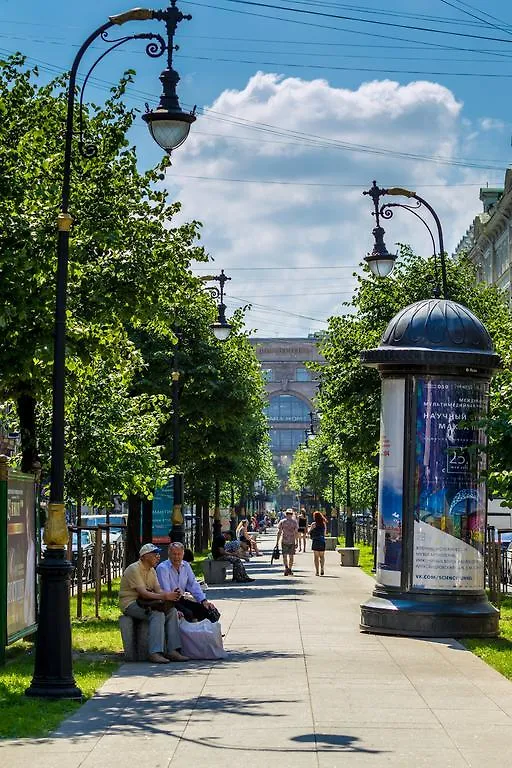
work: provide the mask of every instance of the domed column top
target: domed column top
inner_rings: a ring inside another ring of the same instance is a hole
[[[453,301],[442,299],[428,299],[411,304],[399,312],[389,323],[382,337],[379,347],[375,349],[362,351],[361,358],[363,364],[380,368],[388,366],[430,366],[453,367],[468,366],[472,368],[492,370],[499,366],[501,360],[494,350],[492,340],[487,330],[480,320],[467,308]]]

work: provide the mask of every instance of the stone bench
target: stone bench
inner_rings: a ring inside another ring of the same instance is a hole
[[[126,661],[133,662],[142,661],[146,661],[149,653],[149,625],[147,621],[134,619],[133,617],[122,614],[119,618],[119,623],[124,652]]]
[[[325,539],[326,546],[326,550],[333,551],[335,551],[337,546],[338,542],[337,538],[333,536],[326,536]]]
[[[341,561],[340,564],[342,566],[357,567],[359,563],[359,556],[360,552],[359,548],[355,547],[340,547],[337,550],[340,554]]]
[[[207,557],[201,564],[204,577],[208,585],[221,584],[226,581],[226,571],[233,568],[232,564],[226,561],[216,560]]]

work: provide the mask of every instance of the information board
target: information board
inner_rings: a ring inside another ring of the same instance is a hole
[[[18,473],[10,472],[8,483],[7,516],[7,638],[10,643],[15,636],[21,636],[33,630],[36,622],[36,522],[34,477]]]

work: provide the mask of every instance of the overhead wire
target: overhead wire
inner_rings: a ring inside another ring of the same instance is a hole
[[[436,34],[497,42],[512,43],[512,39],[504,39],[493,37],[468,33],[446,30],[441,30],[429,27],[424,27],[416,25],[406,25],[393,22],[389,22],[363,18],[312,10],[308,8],[304,9],[286,5],[279,5],[262,2],[258,0],[223,0],[223,2],[227,2],[245,6],[266,8],[317,17],[321,17],[372,25],[389,27],[414,31],[427,32],[432,34]],[[194,4],[192,1],[187,4]]]
[[[506,34],[512,34],[510,30],[504,29],[502,25],[494,24],[479,16],[469,10],[466,10],[458,5],[455,4],[449,0],[440,0],[441,3],[447,6],[455,9],[488,26]],[[461,3],[462,6],[466,5],[465,3]],[[468,5],[468,9],[473,7]]]
[[[414,40],[387,34],[351,29],[349,30],[341,27],[279,16],[234,8],[227,8],[209,3],[196,0],[187,0],[188,5],[213,9],[235,14],[267,19],[274,21],[282,21],[287,23],[311,28],[322,29],[332,32],[348,32],[353,35],[393,41],[401,43],[406,42],[424,46],[430,48],[437,48],[472,51],[472,48],[464,49],[453,46],[449,46],[445,43],[426,41]],[[481,52],[479,49],[474,49],[475,54]],[[497,42],[494,38],[490,38],[495,42]]]

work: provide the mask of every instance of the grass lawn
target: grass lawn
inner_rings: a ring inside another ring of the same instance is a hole
[[[25,697],[24,692],[31,682],[34,660],[34,646],[30,641],[24,640],[6,648],[7,665],[0,668],[0,738],[40,737],[45,736],[58,726],[61,721],[81,706],[80,702],[60,700],[55,701],[32,699]],[[83,620],[72,619],[72,638],[74,654],[74,673],[77,684],[82,691],[85,699],[90,698],[106,679],[110,677],[121,661],[122,644],[117,622],[119,614],[117,599],[119,580],[113,583],[112,600],[108,601],[106,594],[102,599],[99,619],[94,618],[94,593],[85,593],[83,600]],[[71,600],[71,616],[76,615],[76,598]]]
[[[506,677],[512,680],[512,597],[502,597],[502,602],[500,608],[500,636],[497,638],[466,638],[461,641],[466,647]]]
[[[376,576],[372,571],[374,563],[374,554],[373,556],[371,545],[368,545],[360,543],[355,543],[355,546],[360,549],[359,562],[359,567],[371,576]],[[341,547],[345,547],[345,541],[344,536],[340,536],[338,540]]]

